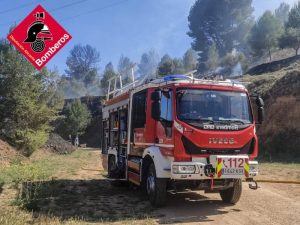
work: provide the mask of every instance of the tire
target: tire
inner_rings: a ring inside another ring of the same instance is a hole
[[[155,207],[160,207],[164,205],[165,205],[166,201],[167,193],[167,183],[166,179],[161,178],[157,178],[156,175],[155,167],[153,163],[152,162],[149,166],[146,180],[147,188],[147,194],[148,194],[151,205]]]
[[[239,200],[241,196],[242,192],[242,180],[240,179],[236,179],[232,182],[234,182],[233,187],[229,188],[225,190],[221,190],[220,193],[221,198],[224,203],[232,204],[236,204]]]

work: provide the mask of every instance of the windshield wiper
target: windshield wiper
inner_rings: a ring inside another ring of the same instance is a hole
[[[199,119],[200,122],[207,122],[211,124],[214,124],[214,121],[211,119],[207,119],[203,118],[205,119]]]
[[[222,122],[227,123],[225,122],[234,123],[240,123],[244,125],[246,123],[244,121],[237,119],[223,119],[225,120],[221,120],[217,122]]]
[[[182,119],[180,120],[187,121],[191,121],[193,123],[205,123],[214,124],[214,121],[211,119],[204,119],[206,118],[202,119],[198,119],[194,118],[196,119],[188,118],[184,118],[186,119]]]

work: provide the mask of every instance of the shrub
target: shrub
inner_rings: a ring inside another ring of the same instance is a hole
[[[25,164],[21,163],[19,164],[15,164],[7,169],[6,173],[13,188],[15,188],[17,191],[16,199],[13,203],[19,206],[32,209],[35,207],[36,200],[40,198],[46,190],[48,188],[44,185],[44,181],[49,179],[50,175],[49,171],[46,171],[42,165],[38,164]]]
[[[31,130],[27,130],[23,131],[19,131],[18,133],[20,138],[20,140],[16,142],[17,145],[21,148],[22,148],[24,155],[28,156],[30,155],[37,149],[45,144],[48,138],[48,132],[43,130],[39,130],[35,131]]]

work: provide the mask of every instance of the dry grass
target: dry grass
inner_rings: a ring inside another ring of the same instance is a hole
[[[299,117],[300,113],[300,108],[299,99],[297,97],[293,96],[283,96],[276,99],[275,99],[274,103],[269,106],[268,111],[271,112],[277,112],[275,113],[269,114],[269,116],[266,121],[263,132],[262,133],[263,135],[267,135],[273,133],[274,133],[280,129],[286,130],[290,129],[294,129],[295,130],[300,129],[300,121]]]
[[[286,48],[288,49],[279,49],[272,51],[272,61],[275,61],[287,58],[294,56],[295,56],[295,51],[294,49],[290,49]],[[269,61],[269,55],[268,53],[264,53],[266,54],[259,59],[255,64],[251,65],[252,66],[258,65],[264,63],[268,63]]]
[[[88,222],[83,220],[79,218],[75,218],[64,220],[58,217],[56,217],[50,214],[46,215],[38,214],[24,211],[19,209],[15,207],[10,208],[6,209],[0,209],[0,225],[22,225],[26,224],[43,225],[88,225],[86,224],[92,225],[99,224],[110,225],[108,224],[117,225],[150,225],[157,224],[154,220],[150,218],[146,218],[141,220],[134,218],[130,219],[126,219],[119,221],[115,222],[107,220],[107,221],[92,222]]]
[[[35,224],[47,224],[51,225],[64,224],[155,224],[157,215],[153,214],[153,209],[147,200],[138,195],[136,190],[125,187],[118,188],[112,187],[108,181],[102,176],[104,172],[101,170],[100,151],[78,150],[69,155],[58,155],[41,150],[37,152],[26,162],[19,162],[5,169],[0,171],[0,177],[4,177],[6,183],[4,190],[0,196],[0,224]],[[11,205],[14,194],[16,198]],[[11,187],[17,187],[17,191]]]
[[[47,225],[75,225],[84,224],[83,222],[78,219],[71,219],[66,221],[62,221],[57,218],[53,217],[50,215],[46,216],[42,215],[34,215],[34,213],[32,213],[26,212],[14,207],[9,208],[1,210],[0,213],[0,224],[3,225],[22,225],[26,224]]]
[[[252,75],[244,75],[242,79],[242,81],[246,82],[250,82],[250,83],[247,88],[249,89],[252,94],[258,94],[262,96],[264,96],[273,86],[276,82],[286,75],[287,71],[293,70],[294,68],[294,66],[290,66],[290,67],[283,69],[285,70],[280,70],[275,72],[269,73],[263,73],[265,74],[250,76]],[[300,64],[299,67],[300,69]]]
[[[300,181],[300,163],[259,163],[259,172],[258,179],[268,179],[279,180],[295,180]]]

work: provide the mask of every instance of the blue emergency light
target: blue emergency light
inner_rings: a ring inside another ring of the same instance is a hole
[[[184,80],[191,79],[191,77],[184,75],[168,75],[164,77],[164,81],[171,81],[180,80]]]

